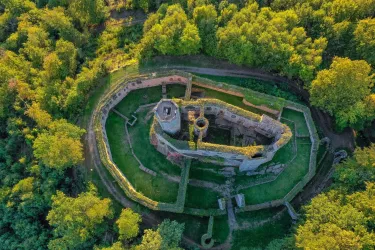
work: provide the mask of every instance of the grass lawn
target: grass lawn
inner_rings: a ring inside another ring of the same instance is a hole
[[[219,184],[224,184],[227,178],[224,176],[217,173],[215,173],[203,170],[199,168],[193,167],[196,165],[193,165],[190,170],[190,176],[189,174],[190,179],[194,179],[212,182]]]
[[[164,178],[156,176],[155,177],[146,173],[139,169],[139,164],[133,156],[130,151],[129,145],[127,144],[124,126],[124,120],[112,112],[108,118],[106,128],[108,136],[108,140],[111,148],[113,159],[119,168],[137,190],[153,200],[172,203],[176,201],[178,189],[178,183],[169,182]]]
[[[157,87],[152,87],[143,89],[139,89],[131,91],[115,108],[120,112],[129,118],[131,117],[129,117],[132,113],[136,111],[139,106],[142,105],[158,102],[162,97],[162,87],[160,86],[155,86]]]
[[[255,79],[227,76],[219,76],[209,75],[194,73],[195,75],[200,76],[204,78],[210,79],[217,82],[221,82],[225,83],[239,86],[244,88],[248,88],[253,90],[259,92],[274,96],[283,98],[292,101],[296,102],[300,102],[300,98],[292,93],[288,91],[287,83],[281,84],[283,83],[276,83],[274,82]]]
[[[167,90],[167,97],[170,98],[178,98],[183,97],[185,96],[185,92],[186,88],[184,85],[176,84],[171,84],[173,85],[168,84],[167,86],[166,84]]]
[[[200,244],[201,236],[207,232],[207,229],[209,217],[203,217],[185,214],[181,214],[171,213],[159,211],[153,211],[152,213],[156,214],[161,219],[167,219],[174,220],[180,223],[184,223],[185,225],[184,235],[193,240],[197,243]]]
[[[212,236],[215,241],[215,245],[218,244],[224,243],[227,238],[229,233],[228,217],[227,215],[223,215],[221,216],[216,216],[214,217],[213,236]]]
[[[133,127],[128,127],[128,129],[132,142],[134,152],[137,156],[144,166],[157,172],[161,170],[167,173],[172,175],[176,175],[180,176],[182,170],[178,166],[173,164],[167,160],[165,156],[156,150],[154,146],[150,143],[149,138],[149,133],[152,121],[152,117],[146,121],[146,117],[148,110],[138,113],[138,120]]]
[[[306,143],[300,144],[299,139],[297,139],[298,154],[294,161],[289,164],[285,169],[278,177],[275,181],[251,187],[240,191],[245,194],[246,204],[256,204],[278,199],[282,198],[307,174],[309,166],[310,153],[311,145]]]
[[[185,207],[196,208],[206,209],[213,208],[219,208],[217,200],[222,197],[221,196],[220,194],[209,189],[198,187],[193,186],[189,185],[187,189],[187,193],[185,203]]]
[[[307,136],[309,135],[309,131],[305,120],[304,115],[302,112],[300,112],[293,110],[285,108],[284,108],[282,113],[282,117],[287,118],[285,119],[291,120],[295,122],[296,128],[298,135],[302,135]]]
[[[282,238],[289,233],[291,222],[290,216],[288,214],[286,210],[280,219],[278,220],[267,223],[259,227],[239,231],[235,231],[233,235],[232,246],[232,250],[250,249],[251,247],[255,249],[264,249],[271,241],[275,239]]]
[[[236,214],[236,218],[237,222],[240,226],[243,225],[245,225],[251,223],[258,223],[269,218],[273,216],[277,213],[281,211],[284,208],[282,207],[275,207],[277,208],[272,208],[259,210],[255,211],[247,212],[243,212]]]

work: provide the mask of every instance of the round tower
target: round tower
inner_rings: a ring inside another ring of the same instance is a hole
[[[156,117],[160,125],[164,132],[165,132],[172,135],[177,133],[180,132],[181,126],[181,118],[179,108],[175,102],[169,99],[162,99],[157,105],[154,110],[155,117]]]

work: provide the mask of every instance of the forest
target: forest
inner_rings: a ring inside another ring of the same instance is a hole
[[[357,133],[374,129],[375,111],[375,0],[177,0],[0,0],[0,249],[140,249],[180,249],[185,225],[168,219],[153,228],[144,228],[140,214],[128,208],[116,211],[113,200],[101,196],[97,187],[86,179],[82,168],[85,158],[82,136],[87,132],[80,125],[88,101],[94,91],[103,84],[105,77],[121,68],[143,63],[157,56],[204,55],[246,67],[259,69],[289,79],[308,91],[311,105],[331,115],[336,133],[349,129]],[[368,136],[365,143],[359,144],[346,160],[336,165],[331,185],[300,208],[301,217],[284,238],[271,240],[266,249],[375,249],[375,150],[374,137]],[[119,24],[115,16],[123,13],[141,13],[143,21],[129,20],[130,25]],[[247,246],[241,249],[258,249]]]

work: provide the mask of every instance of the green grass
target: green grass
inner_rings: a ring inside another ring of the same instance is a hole
[[[294,161],[287,166],[284,171],[280,174],[276,180],[271,182],[251,187],[240,191],[244,193],[246,202],[247,205],[261,203],[283,198],[308,172],[311,146],[310,144],[299,144],[297,138],[298,153]]]
[[[284,208],[282,207],[275,207],[277,208],[272,208],[259,210],[248,212],[243,212],[236,214],[236,218],[237,222],[240,226],[245,224],[252,223],[258,223],[268,219],[268,218],[273,216],[277,213],[281,211]]]
[[[184,97],[186,88],[184,85],[174,84],[172,85],[167,85],[167,97],[170,98],[177,98]]]
[[[129,118],[132,113],[136,111],[139,106],[142,105],[158,102],[162,97],[162,87],[160,86],[155,86],[157,87],[152,87],[143,89],[139,89],[131,91],[115,108],[120,112]]]
[[[224,184],[227,179],[226,177],[218,173],[214,173],[209,171],[210,170],[217,171],[225,167],[223,166],[217,165],[215,164],[202,162],[197,160],[193,160],[192,163],[190,171],[190,178],[195,179],[212,182],[219,184]],[[201,169],[210,169],[208,170],[203,170]]]
[[[296,126],[297,133],[300,135],[308,136],[309,135],[309,131],[305,120],[304,115],[302,112],[300,112],[293,110],[285,108],[284,108],[282,113],[282,117],[286,118],[286,119],[294,121]]]
[[[213,208],[219,208],[217,200],[222,197],[221,196],[220,194],[209,189],[202,188],[189,185],[187,189],[187,193],[185,203],[185,207],[196,208],[206,209]]]
[[[287,83],[276,83],[271,81],[267,81],[249,78],[245,78],[228,76],[219,76],[200,74],[195,73],[195,75],[212,80],[218,82],[223,82],[229,84],[251,89],[252,90],[270,95],[283,98],[295,102],[300,102],[300,98],[292,93],[288,91]]]
[[[190,170],[190,179],[195,179],[212,182],[219,184],[224,184],[227,178],[224,176],[216,173],[210,172],[200,169],[198,169],[194,167],[193,166]]]
[[[224,243],[227,238],[229,234],[228,216],[227,215],[223,215],[221,216],[216,216],[214,217],[213,236],[212,236],[215,241],[215,245],[218,244]]]
[[[165,202],[175,202],[177,197],[178,187],[178,183],[172,183],[161,177],[156,176],[156,177],[146,173],[139,169],[139,164],[130,152],[130,148],[126,141],[126,138],[124,126],[124,120],[115,114],[111,113],[108,118],[106,128],[108,134],[108,138],[113,158],[113,160],[135,188],[135,189],[153,200]]]
[[[233,235],[232,246],[232,250],[239,250],[243,249],[247,247],[250,248],[250,247],[264,249],[272,240],[285,237],[285,235],[289,233],[290,228],[291,224],[291,219],[287,212],[285,211],[280,219],[272,222],[267,223],[261,226],[250,229],[238,231],[235,231]]]
[[[161,170],[169,174],[174,175],[180,175],[181,171],[180,167],[169,162],[164,155],[157,151],[154,146],[150,142],[149,137],[149,133],[152,121],[152,118],[146,121],[146,116],[148,112],[147,110],[138,114],[139,119],[133,127],[128,127],[128,129],[132,142],[134,152],[137,156],[144,166],[157,172]]]

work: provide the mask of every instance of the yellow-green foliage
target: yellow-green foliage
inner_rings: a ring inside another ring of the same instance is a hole
[[[260,153],[264,151],[264,147],[263,145],[259,146],[254,146],[240,147],[217,144],[215,144],[209,143],[198,140],[197,147],[197,149],[220,152],[238,154],[242,154],[250,158],[257,153]]]
[[[281,136],[281,138],[277,141],[275,143],[279,148],[287,144],[292,137],[292,135],[293,135],[291,130],[287,125],[283,124],[282,124],[284,132]]]

